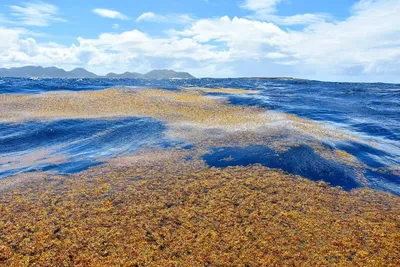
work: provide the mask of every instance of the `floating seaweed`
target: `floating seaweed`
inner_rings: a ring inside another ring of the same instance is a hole
[[[258,165],[243,167],[211,168],[195,157],[198,152],[189,150],[159,150],[110,160],[109,164],[67,177],[60,177],[39,173],[24,183],[2,192],[0,196],[0,265],[7,266],[168,266],[289,266],[301,264],[312,266],[398,266],[400,262],[400,199],[392,195],[364,189],[358,189],[348,192],[336,187],[330,187],[324,182],[315,182]],[[184,160],[192,154],[192,160]]]
[[[372,172],[391,177],[399,174],[398,166],[367,165],[356,155],[357,145],[380,152],[356,136],[320,123],[295,116],[262,108],[229,105],[224,99],[208,97],[208,93],[247,94],[249,90],[196,88],[173,91],[153,89],[142,90],[122,88],[84,92],[59,92],[34,95],[0,95],[0,121],[18,124],[27,121],[57,121],[61,119],[103,119],[114,120],[127,117],[150,117],[166,123],[163,137],[180,142],[184,148],[151,148],[132,155],[100,160],[107,163],[65,177],[46,172],[26,173],[0,181],[0,266],[273,266],[297,266],[300,262],[307,266],[400,266],[400,198],[390,194],[363,188],[368,183],[363,174]],[[326,164],[315,180],[324,180],[332,182],[313,181],[297,175],[313,177],[317,164]],[[62,159],[54,159],[44,152],[34,160],[59,163]],[[353,176],[357,178],[350,187],[348,182],[336,183]],[[23,158],[13,158],[14,164],[25,164]],[[262,156],[250,157],[260,147]],[[237,154],[242,152],[247,156],[245,162]],[[0,157],[0,163],[7,163],[11,161]],[[102,130],[96,138],[106,136]],[[271,167],[286,169],[289,173]],[[339,141],[343,147],[334,146]],[[285,163],[278,162],[283,156]]]

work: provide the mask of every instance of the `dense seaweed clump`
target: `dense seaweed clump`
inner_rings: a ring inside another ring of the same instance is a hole
[[[41,173],[26,175],[24,183],[2,190],[0,197],[0,265],[5,266],[242,266],[327,266],[400,266],[400,199],[392,195],[364,189],[359,189],[348,192],[321,182],[315,182],[258,165],[242,167],[210,168],[190,150],[150,151],[112,160],[108,164],[90,169],[85,172],[65,177]]]

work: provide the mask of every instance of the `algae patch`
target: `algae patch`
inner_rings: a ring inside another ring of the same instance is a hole
[[[346,266],[350,265],[399,266],[400,201],[398,197],[365,189],[359,189],[348,192],[328,186],[324,182],[317,183],[258,165],[244,167],[210,168],[200,159],[184,160],[193,152],[188,150],[145,152],[119,159],[112,159],[109,164],[67,177],[62,177],[38,174],[42,179],[37,178],[0,194],[0,266],[20,266],[27,262],[31,265],[44,266],[74,265],[97,266],[201,266],[206,265],[225,266],[228,262],[234,266],[251,266],[296,265],[300,262],[309,266]]]

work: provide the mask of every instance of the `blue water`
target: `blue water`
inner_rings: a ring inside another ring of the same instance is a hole
[[[5,162],[0,168],[0,178],[21,172],[42,170],[47,171],[57,171],[63,173],[74,173],[99,164],[101,159],[130,154],[145,146],[162,147],[179,144],[170,142],[163,137],[164,124],[150,118],[127,118],[114,120],[63,120],[48,122],[28,122],[20,124],[0,123],[0,154]],[[21,163],[20,155],[28,155],[23,158],[35,158],[30,161]],[[61,162],[54,163],[52,159],[58,156],[63,156]],[[36,155],[44,150],[46,154],[38,158]]]
[[[323,180],[334,186],[340,186],[347,190],[353,189],[361,186],[361,183],[356,180],[354,171],[349,167],[334,161],[325,159],[314,152],[312,148],[305,146],[294,147],[283,153],[279,153],[276,151],[260,145],[253,145],[246,147],[229,147],[213,149],[212,153],[204,155],[204,159],[209,165],[217,167],[238,166],[246,166],[252,164],[261,164],[268,167],[282,169],[292,174],[299,175],[317,181]]]
[[[0,78],[0,94],[37,94],[52,91],[72,91],[97,90],[113,87],[156,88],[176,90],[181,87],[238,88],[259,90],[260,94],[242,95],[209,94],[226,97],[231,104],[238,105],[258,106],[295,115],[328,124],[344,131],[357,134],[363,142],[345,142],[326,145],[332,149],[341,149],[357,157],[359,161],[371,168],[364,172],[372,187],[400,195],[400,177],[392,173],[378,172],[372,168],[389,168],[400,165],[400,84],[368,83],[340,83],[299,80],[231,79],[157,80],[125,79],[34,79]],[[47,170],[54,170],[62,172],[76,172],[98,163],[103,158],[132,153],[145,146],[177,146],[163,137],[165,126],[160,122],[151,119],[137,118],[127,118],[119,120],[67,120],[52,122],[30,122],[22,124],[10,124],[0,123],[0,178],[20,171]],[[347,166],[321,158],[308,147],[293,148],[286,153],[277,156],[266,148],[232,148],[226,147],[222,151],[214,150],[204,158],[210,165],[217,166],[242,165],[258,163],[271,167],[277,168],[315,180],[325,180],[334,185],[339,185],[347,189],[359,187],[359,181],[355,180],[353,170]],[[33,153],[36,149],[50,149],[54,154],[61,153],[67,157],[68,161],[55,164],[43,162],[38,165],[25,165],[16,170],[4,163],[4,157]],[[233,161],[221,161],[227,154],[231,154]]]

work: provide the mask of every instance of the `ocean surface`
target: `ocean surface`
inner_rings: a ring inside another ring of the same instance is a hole
[[[257,106],[290,114],[324,123],[347,132],[357,134],[361,140],[376,144],[372,146],[354,142],[346,142],[335,144],[335,148],[346,151],[371,168],[364,174],[370,183],[370,187],[400,195],[400,177],[397,172],[379,172],[370,169],[385,169],[398,170],[400,165],[400,84],[368,83],[343,83],[300,80],[252,79],[209,79],[175,80],[107,79],[48,79],[0,78],[0,94],[40,94],[53,91],[73,91],[98,90],[114,87],[139,88],[154,88],[177,90],[182,87],[229,88],[252,89],[259,90],[259,94],[233,94],[213,93],[209,95],[220,97],[224,96],[232,105]],[[0,122],[0,179],[23,172],[42,171],[53,171],[61,173],[71,173],[80,171],[94,165],[102,164],[103,160],[110,157],[130,154],[144,147],[185,147],[191,145],[169,140],[164,137],[165,123],[149,118],[120,118],[113,120],[85,119],[74,120],[68,119],[49,122],[34,122],[12,123]],[[307,147],[295,148],[287,152],[278,159],[272,151],[257,145],[243,148],[228,147],[211,152],[203,158],[210,166],[225,167],[231,165],[243,165],[259,163],[272,168],[277,168],[315,180],[324,180],[334,185],[339,185],[346,189],[358,188],[349,169],[339,164],[332,164],[322,159]],[[234,157],[230,162],[220,160],[229,156]],[[316,168],[324,170],[316,174]],[[309,161],[298,161],[305,157]]]

